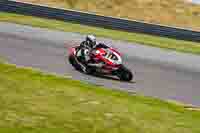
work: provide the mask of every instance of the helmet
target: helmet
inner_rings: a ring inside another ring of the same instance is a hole
[[[86,41],[88,44],[90,48],[92,48],[96,46],[96,37],[93,35],[87,35],[86,37]]]

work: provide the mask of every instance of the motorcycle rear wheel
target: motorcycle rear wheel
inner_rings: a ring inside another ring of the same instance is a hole
[[[70,55],[68,59],[70,63],[76,70],[80,71],[81,69],[80,65],[77,63],[74,56]]]
[[[71,65],[77,70],[85,73],[86,74],[93,74],[95,72],[94,68],[90,67],[85,65],[86,66],[80,66],[82,65],[78,63],[74,56],[70,55],[68,59]]]

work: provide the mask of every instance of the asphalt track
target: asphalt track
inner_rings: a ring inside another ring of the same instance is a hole
[[[67,53],[66,49],[79,43],[85,36],[77,33],[71,33],[52,31],[45,29],[36,28],[1,22],[0,25],[0,57],[5,59],[9,62],[22,66],[34,67],[43,71],[55,73],[61,75],[65,75],[70,76],[74,79],[81,80],[95,84],[117,89],[128,91],[136,92],[140,94],[157,97],[163,99],[170,99],[180,101],[184,103],[200,106],[200,56],[188,54],[179,53],[141,45],[128,43],[129,42],[118,41],[102,38],[96,38],[100,41],[106,43],[122,52],[124,59],[126,65],[135,73],[135,77],[133,81],[129,83],[127,82],[121,82],[115,79],[107,77],[99,77],[89,76],[76,71],[75,71],[67,61],[66,57]]]

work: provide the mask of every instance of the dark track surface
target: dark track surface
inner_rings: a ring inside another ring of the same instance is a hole
[[[181,60],[180,54],[184,57],[185,61],[177,61],[177,64],[170,63],[170,58],[166,58],[165,60],[168,60],[168,63],[164,63],[158,60],[164,54],[157,52],[161,49],[154,49],[149,48],[152,53],[156,55],[157,53],[158,59],[153,60],[154,56],[146,50],[145,46],[135,46],[129,43],[125,44],[125,42],[113,41],[107,39],[97,38],[103,41],[108,42],[114,47],[116,47],[124,53],[125,61],[128,66],[132,70],[136,72],[135,81],[131,82],[132,83],[123,82],[110,78],[95,77],[86,75],[78,72],[74,70],[71,66],[66,60],[66,47],[68,48],[79,42],[84,37],[80,35],[73,33],[67,33],[52,31],[41,29],[35,29],[28,27],[9,24],[0,24],[0,56],[6,59],[8,62],[16,64],[20,66],[27,66],[31,67],[38,68],[44,71],[56,73],[58,74],[72,76],[73,79],[83,80],[88,82],[113,88],[118,88],[123,90],[134,91],[140,94],[153,96],[158,97],[162,99],[171,99],[198,106],[200,106],[200,73],[197,65],[191,65],[191,63],[200,63],[198,58],[199,56],[171,53],[169,51],[163,51],[167,57],[172,55],[173,59]],[[149,54],[148,58],[143,57],[138,54],[142,52],[144,56]],[[138,49],[142,50],[139,53]],[[184,63],[189,65],[184,66]],[[166,54],[170,53],[169,55]]]

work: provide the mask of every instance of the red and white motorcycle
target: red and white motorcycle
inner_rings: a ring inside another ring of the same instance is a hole
[[[88,74],[92,74],[96,73],[104,75],[113,75],[119,77],[120,80],[125,81],[131,81],[133,77],[133,76],[132,72],[123,65],[122,62],[121,54],[116,50],[112,48],[108,47],[106,48],[102,47],[94,49],[91,53],[90,55],[92,62],[97,63],[102,63],[102,67],[90,66],[89,66],[83,62],[80,61],[77,57],[77,53],[80,49],[79,46],[75,46],[75,47],[70,48],[69,55],[69,61],[72,66],[77,70],[86,72]]]

